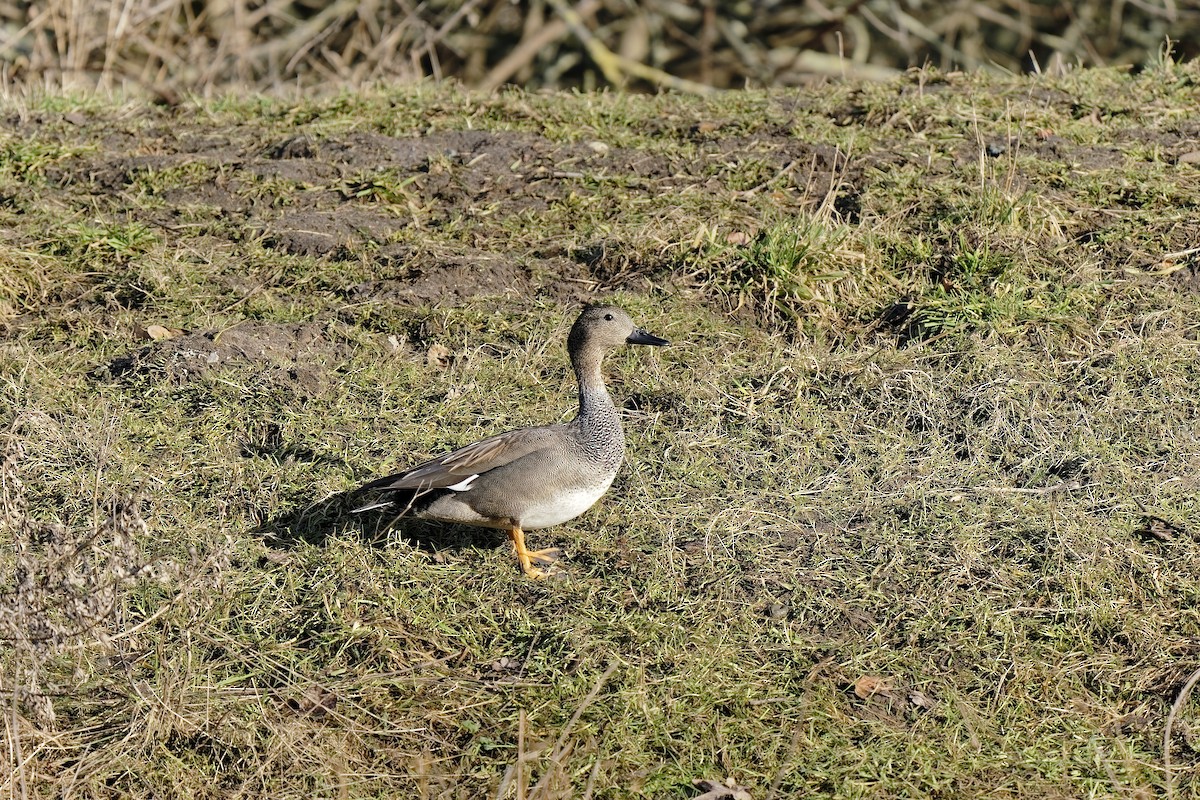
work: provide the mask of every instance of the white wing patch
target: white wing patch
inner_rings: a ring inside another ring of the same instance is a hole
[[[352,509],[350,513],[357,514],[390,506],[394,504],[392,500],[383,500]]]
[[[458,492],[464,492],[470,490],[472,484],[479,476],[479,474],[474,474],[459,483],[445,487],[447,489]]]

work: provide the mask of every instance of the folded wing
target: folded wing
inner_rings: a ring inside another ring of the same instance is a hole
[[[510,431],[484,439],[421,464],[405,472],[393,474],[364,485],[361,490],[416,490],[421,492],[441,488],[468,487],[472,478],[505,465],[548,446],[554,441],[551,427],[546,426]]]

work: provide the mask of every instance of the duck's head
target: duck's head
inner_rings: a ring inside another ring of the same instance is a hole
[[[653,335],[636,326],[627,314],[619,308],[612,306],[587,306],[572,327],[568,339],[568,350],[574,353],[586,347],[614,348],[625,344],[657,346],[664,346],[670,343],[666,340]]]

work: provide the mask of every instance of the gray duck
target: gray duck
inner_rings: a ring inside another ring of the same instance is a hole
[[[578,516],[595,504],[611,485],[624,458],[625,441],[619,414],[606,388],[600,368],[605,352],[623,345],[665,346],[670,342],[638,328],[624,311],[611,305],[586,307],[572,326],[566,345],[578,383],[578,415],[570,422],[517,429],[489,437],[398,473],[382,477],[360,487],[360,491],[379,491],[381,499],[355,509],[354,513],[401,505],[401,515],[507,531],[519,562],[526,575],[539,580],[561,555],[557,549],[527,550],[523,532],[558,525]]]

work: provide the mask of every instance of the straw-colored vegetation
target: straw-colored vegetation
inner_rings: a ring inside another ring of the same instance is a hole
[[[382,81],[455,78],[475,88],[493,89],[509,83],[527,87],[671,87],[690,91],[803,84],[821,76],[881,78],[910,66],[934,65],[944,70],[1054,71],[1066,66],[1144,65],[1171,40],[1182,58],[1198,56],[1200,17],[1195,0],[1139,0],[1132,2],[1021,0],[961,0],[951,3],[895,2],[891,0],[834,0],[804,3],[751,0],[693,3],[670,0],[428,0],[419,4],[400,0],[110,0],[106,2],[44,1],[0,3],[0,66],[8,81],[71,87],[144,85],[169,104],[194,91],[223,91],[230,83],[274,88],[298,85],[311,88]]]
[[[1193,679],[1200,664],[1200,548],[1195,529],[1200,464],[1197,68],[1164,62],[1134,76],[1110,69],[1020,79],[914,72],[893,82],[707,98],[473,93],[425,86],[319,100],[271,101],[233,95],[161,109],[54,94],[8,103],[0,144],[0,681],[7,797],[318,797],[685,798],[726,779],[751,797],[1192,797],[1200,786]],[[537,583],[523,578],[501,538],[477,530],[402,524],[391,530],[344,514],[341,493],[368,478],[503,428],[561,418],[574,403],[562,340],[581,300],[613,299],[674,347],[616,354],[606,364],[630,437],[630,460],[608,497],[577,521],[530,537],[570,553],[565,580]]]

